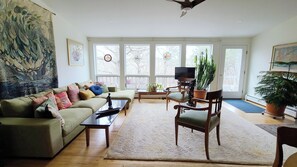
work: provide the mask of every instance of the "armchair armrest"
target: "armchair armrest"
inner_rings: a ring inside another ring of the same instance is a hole
[[[0,119],[1,124],[0,127],[0,132],[1,136],[0,141],[0,147],[4,150],[6,154],[10,156],[31,157],[52,157],[59,151],[63,148],[62,130],[60,121],[57,119],[48,119],[26,118],[10,118],[4,117]]]
[[[175,88],[179,88],[179,86],[173,86],[171,87],[166,87],[165,89],[166,91],[170,91],[170,89]]]
[[[197,107],[182,105],[176,105],[175,104],[174,109],[178,109],[178,111],[176,117],[179,117],[181,112],[182,112],[182,109],[187,109],[201,111],[208,110],[209,107]]]

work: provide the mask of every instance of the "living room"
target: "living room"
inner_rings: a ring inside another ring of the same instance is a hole
[[[89,80],[98,81],[94,45],[106,45],[119,44],[121,55],[124,55],[124,46],[128,44],[149,44],[151,56],[155,53],[155,49],[159,44],[180,45],[183,57],[180,62],[183,67],[187,62],[185,57],[187,45],[210,45],[212,49],[211,53],[218,67],[215,78],[210,87],[211,91],[222,88],[223,65],[220,66],[226,48],[243,48],[246,54],[244,67],[243,88],[240,97],[262,104],[259,95],[254,92],[258,82],[258,76],[261,71],[266,71],[270,69],[274,46],[285,44],[296,43],[297,39],[296,33],[297,19],[297,2],[293,0],[288,0],[281,2],[276,0],[256,1],[247,2],[243,1],[229,0],[225,2],[218,0],[207,0],[196,6],[181,17],[180,5],[173,2],[156,0],[147,2],[134,0],[124,1],[98,2],[92,1],[88,2],[48,0],[31,0],[52,13],[58,83],[58,88],[77,82],[83,82]],[[35,164],[39,166],[66,166],[70,164],[80,166],[121,166],[157,166],[161,163],[161,166],[225,166],[220,164],[189,163],[161,162],[155,161],[149,162],[119,161],[113,160],[106,163],[103,159],[107,150],[105,146],[105,134],[98,130],[91,133],[91,146],[86,150],[84,134],[82,133],[52,160],[28,159],[10,160],[8,166],[31,166]],[[69,65],[67,43],[68,38],[83,44],[83,65]],[[146,99],[140,103],[135,102],[129,110],[127,116],[135,110],[141,110],[139,105],[146,105],[145,109],[151,107],[151,103],[165,108],[165,101]],[[111,132],[113,141],[126,118],[121,112],[119,119],[115,123]],[[296,108],[287,108],[285,117],[290,121],[295,120],[289,117],[296,117]],[[120,76],[124,78],[125,60],[121,61]],[[122,78],[118,84],[112,85],[124,89],[126,84]],[[153,79],[155,71],[155,66],[152,62],[150,74]],[[256,122],[259,117],[246,115],[247,119],[252,119]],[[170,106],[172,110],[175,103],[171,102]],[[267,119],[273,122],[274,120],[264,116]],[[224,15],[228,16],[231,20],[226,19]],[[98,154],[100,158],[93,158]],[[86,159],[93,161],[88,163]],[[150,78],[150,81],[157,81]],[[149,61],[154,62],[154,58]],[[88,23],[83,22],[92,20]]]

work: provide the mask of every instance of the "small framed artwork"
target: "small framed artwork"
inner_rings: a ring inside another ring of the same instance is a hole
[[[273,46],[271,62],[270,70],[273,71],[284,71],[297,72],[297,42],[295,43],[285,44]]]
[[[74,66],[80,66],[84,65],[84,61],[83,48],[83,44],[80,43],[70,39],[67,39],[68,56],[68,61],[69,65]]]

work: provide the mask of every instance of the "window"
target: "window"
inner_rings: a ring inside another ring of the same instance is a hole
[[[155,71],[156,83],[159,83],[163,85],[163,87],[173,86],[177,84],[176,80],[174,78],[175,71],[175,67],[177,67],[181,66],[181,45],[175,45],[156,45],[155,64]]]
[[[125,48],[125,87],[128,89],[146,89],[147,86],[149,82],[150,70],[150,46],[148,45],[137,44],[129,45],[128,44],[124,46]]]
[[[213,49],[212,45],[202,44],[193,44],[189,45],[186,45],[186,66],[189,67],[195,67],[195,65],[194,60],[195,56],[201,56],[201,55],[205,56],[206,55],[206,51],[207,49],[207,54],[209,57],[212,56]]]
[[[95,66],[96,78],[98,82],[102,82],[106,84],[106,85],[119,87],[120,81],[120,62],[119,45],[114,44],[112,45],[95,45],[95,59],[96,61]],[[108,54],[111,56],[111,61],[108,61],[104,60],[104,56]]]

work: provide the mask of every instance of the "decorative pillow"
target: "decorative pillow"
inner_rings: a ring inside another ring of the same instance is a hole
[[[98,85],[102,88],[103,92],[104,93],[108,93],[109,91],[108,87],[102,82],[96,82],[96,85]]]
[[[109,91],[107,86],[106,85],[102,85],[101,87],[103,91],[103,93],[108,93]]]
[[[55,109],[59,110],[58,109],[58,108],[55,95],[54,96],[53,92],[51,92],[46,95],[46,96],[53,101]]]
[[[53,118],[52,114],[47,110],[46,109],[46,108],[48,105],[53,106],[55,105],[52,99],[48,99],[46,100],[35,109],[34,113],[34,117],[37,118]]]
[[[46,95],[42,96],[32,99],[33,110],[34,110],[46,100],[49,98],[51,98],[53,101],[57,109],[58,109],[57,107],[57,103],[56,103],[54,94],[52,92],[48,92]]]
[[[90,85],[88,86],[94,85],[94,84],[92,80],[89,80],[84,82],[78,83],[75,84],[80,88],[78,89],[80,89],[84,88],[85,90],[85,85]]]
[[[71,84],[73,85],[68,85],[67,88],[67,92],[69,99],[72,103],[76,102],[80,100],[79,93],[79,89],[77,85]]]
[[[50,98],[46,100],[38,107],[37,107],[34,113],[34,116],[37,118],[56,118],[60,120],[62,128],[64,126],[65,122],[65,120],[64,120],[56,107],[55,102],[52,98]]]
[[[96,95],[98,95],[102,94],[103,90],[102,89],[99,85],[92,85],[89,89]]]
[[[59,110],[64,109],[65,109],[71,106],[72,104],[70,101],[66,92],[61,92],[57,94],[55,94],[55,97],[57,104]]]
[[[95,95],[92,91],[88,89],[89,90],[81,90],[79,93],[81,99],[85,100],[89,99],[93,97],[95,97]]]
[[[32,99],[33,110],[34,110],[39,106],[46,100],[49,98],[46,96],[42,96]]]
[[[48,112],[50,112],[52,114],[52,118],[53,117],[60,120],[62,128],[63,126],[64,128],[65,122],[65,121],[61,115],[58,109],[56,109],[54,105],[47,105],[45,109],[47,113]]]

